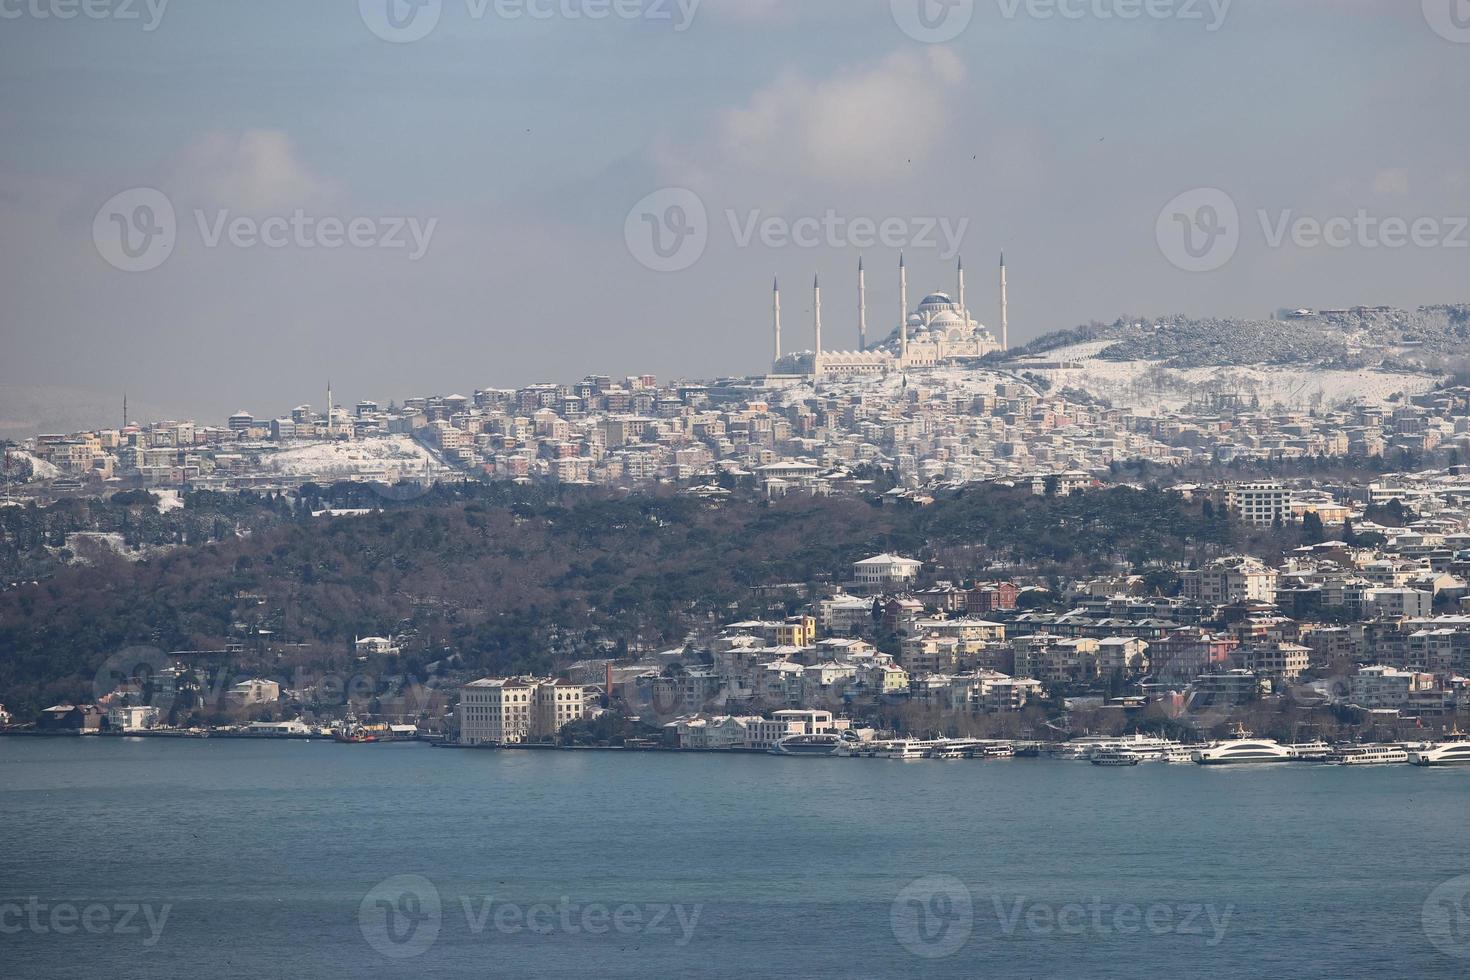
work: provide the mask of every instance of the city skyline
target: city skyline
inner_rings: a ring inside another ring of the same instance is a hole
[[[1232,3],[1219,21],[1172,18],[1083,22],[1024,5],[975,4],[973,22],[943,45],[905,34],[888,3],[753,4],[704,0],[687,23],[654,19],[507,18],[448,3],[430,35],[409,44],[382,40],[353,8],[313,10],[266,4],[247,12],[164,5],[158,21],[55,20],[20,11],[0,37],[13,92],[0,159],[5,359],[0,396],[73,389],[112,405],[124,387],[164,415],[217,418],[244,405],[290,405],[331,374],[349,399],[604,373],[699,377],[759,372],[767,361],[765,281],[822,274],[840,282],[864,253],[870,264],[903,246],[918,287],[943,288],[954,255],[937,230],[928,249],[909,241],[945,219],[972,257],[1008,250],[1018,271],[1012,343],[1095,319],[1176,313],[1262,316],[1279,307],[1459,302],[1463,252],[1448,232],[1436,247],[1315,246],[1277,237],[1282,218],[1444,219],[1470,212],[1470,181],[1448,119],[1470,73],[1470,58],[1413,4]],[[92,226],[111,198],[135,188],[158,188],[177,213],[177,249],[158,269],[128,274],[99,257]],[[1155,227],[1171,198],[1198,188],[1221,188],[1239,212],[1239,248],[1223,267],[1192,274],[1162,254]],[[705,247],[689,268],[656,273],[629,252],[624,227],[642,198],[683,187],[705,208]],[[228,219],[289,217],[299,208],[312,220],[418,221],[401,248],[267,248],[230,235]],[[863,244],[862,223],[900,222],[895,248]],[[803,223],[832,213],[841,223],[812,247],[796,244]],[[893,309],[892,284],[874,278],[869,311]],[[608,35],[632,72],[608,72]],[[513,98],[487,98],[514,78],[526,80]],[[69,357],[97,346],[107,357]]]

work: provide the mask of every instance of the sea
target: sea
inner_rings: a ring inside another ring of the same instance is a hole
[[[322,741],[0,737],[0,978],[182,978],[671,977],[1445,977],[1470,976],[1470,770],[1296,764],[1248,767],[1147,764],[1119,769],[1040,759],[917,762],[622,751],[449,750],[412,743],[345,745]]]

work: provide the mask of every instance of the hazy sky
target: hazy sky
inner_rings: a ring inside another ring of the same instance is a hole
[[[341,399],[391,398],[611,373],[702,377],[757,372],[769,362],[770,277],[782,277],[787,347],[810,346],[810,277],[822,273],[826,346],[855,345],[855,261],[867,257],[871,336],[897,322],[896,242],[907,241],[911,300],[954,283],[945,229],[961,237],[975,315],[994,321],[996,252],[1007,250],[1013,339],[1127,313],[1265,314],[1277,307],[1470,301],[1470,134],[1470,1],[1456,0],[1192,0],[953,0],[920,22],[915,0],[510,0],[170,0],[0,0],[0,384],[83,389],[213,421],[242,407],[264,416],[322,398],[328,376]],[[1352,219],[1320,243],[1298,219]],[[1430,220],[1396,248],[1393,221]],[[1194,253],[1167,238],[1198,234]]]

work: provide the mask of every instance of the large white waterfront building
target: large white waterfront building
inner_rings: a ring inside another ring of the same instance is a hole
[[[523,743],[551,738],[567,724],[586,715],[586,688],[560,680],[521,677],[509,679],[483,679],[472,682],[462,687],[458,709],[459,742],[466,745]]]

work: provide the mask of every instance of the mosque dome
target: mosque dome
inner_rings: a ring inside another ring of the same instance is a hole
[[[962,339],[967,330],[967,325],[964,319],[950,310],[944,310],[932,318],[929,324],[930,331],[938,335],[944,335],[947,339],[956,340]]]

